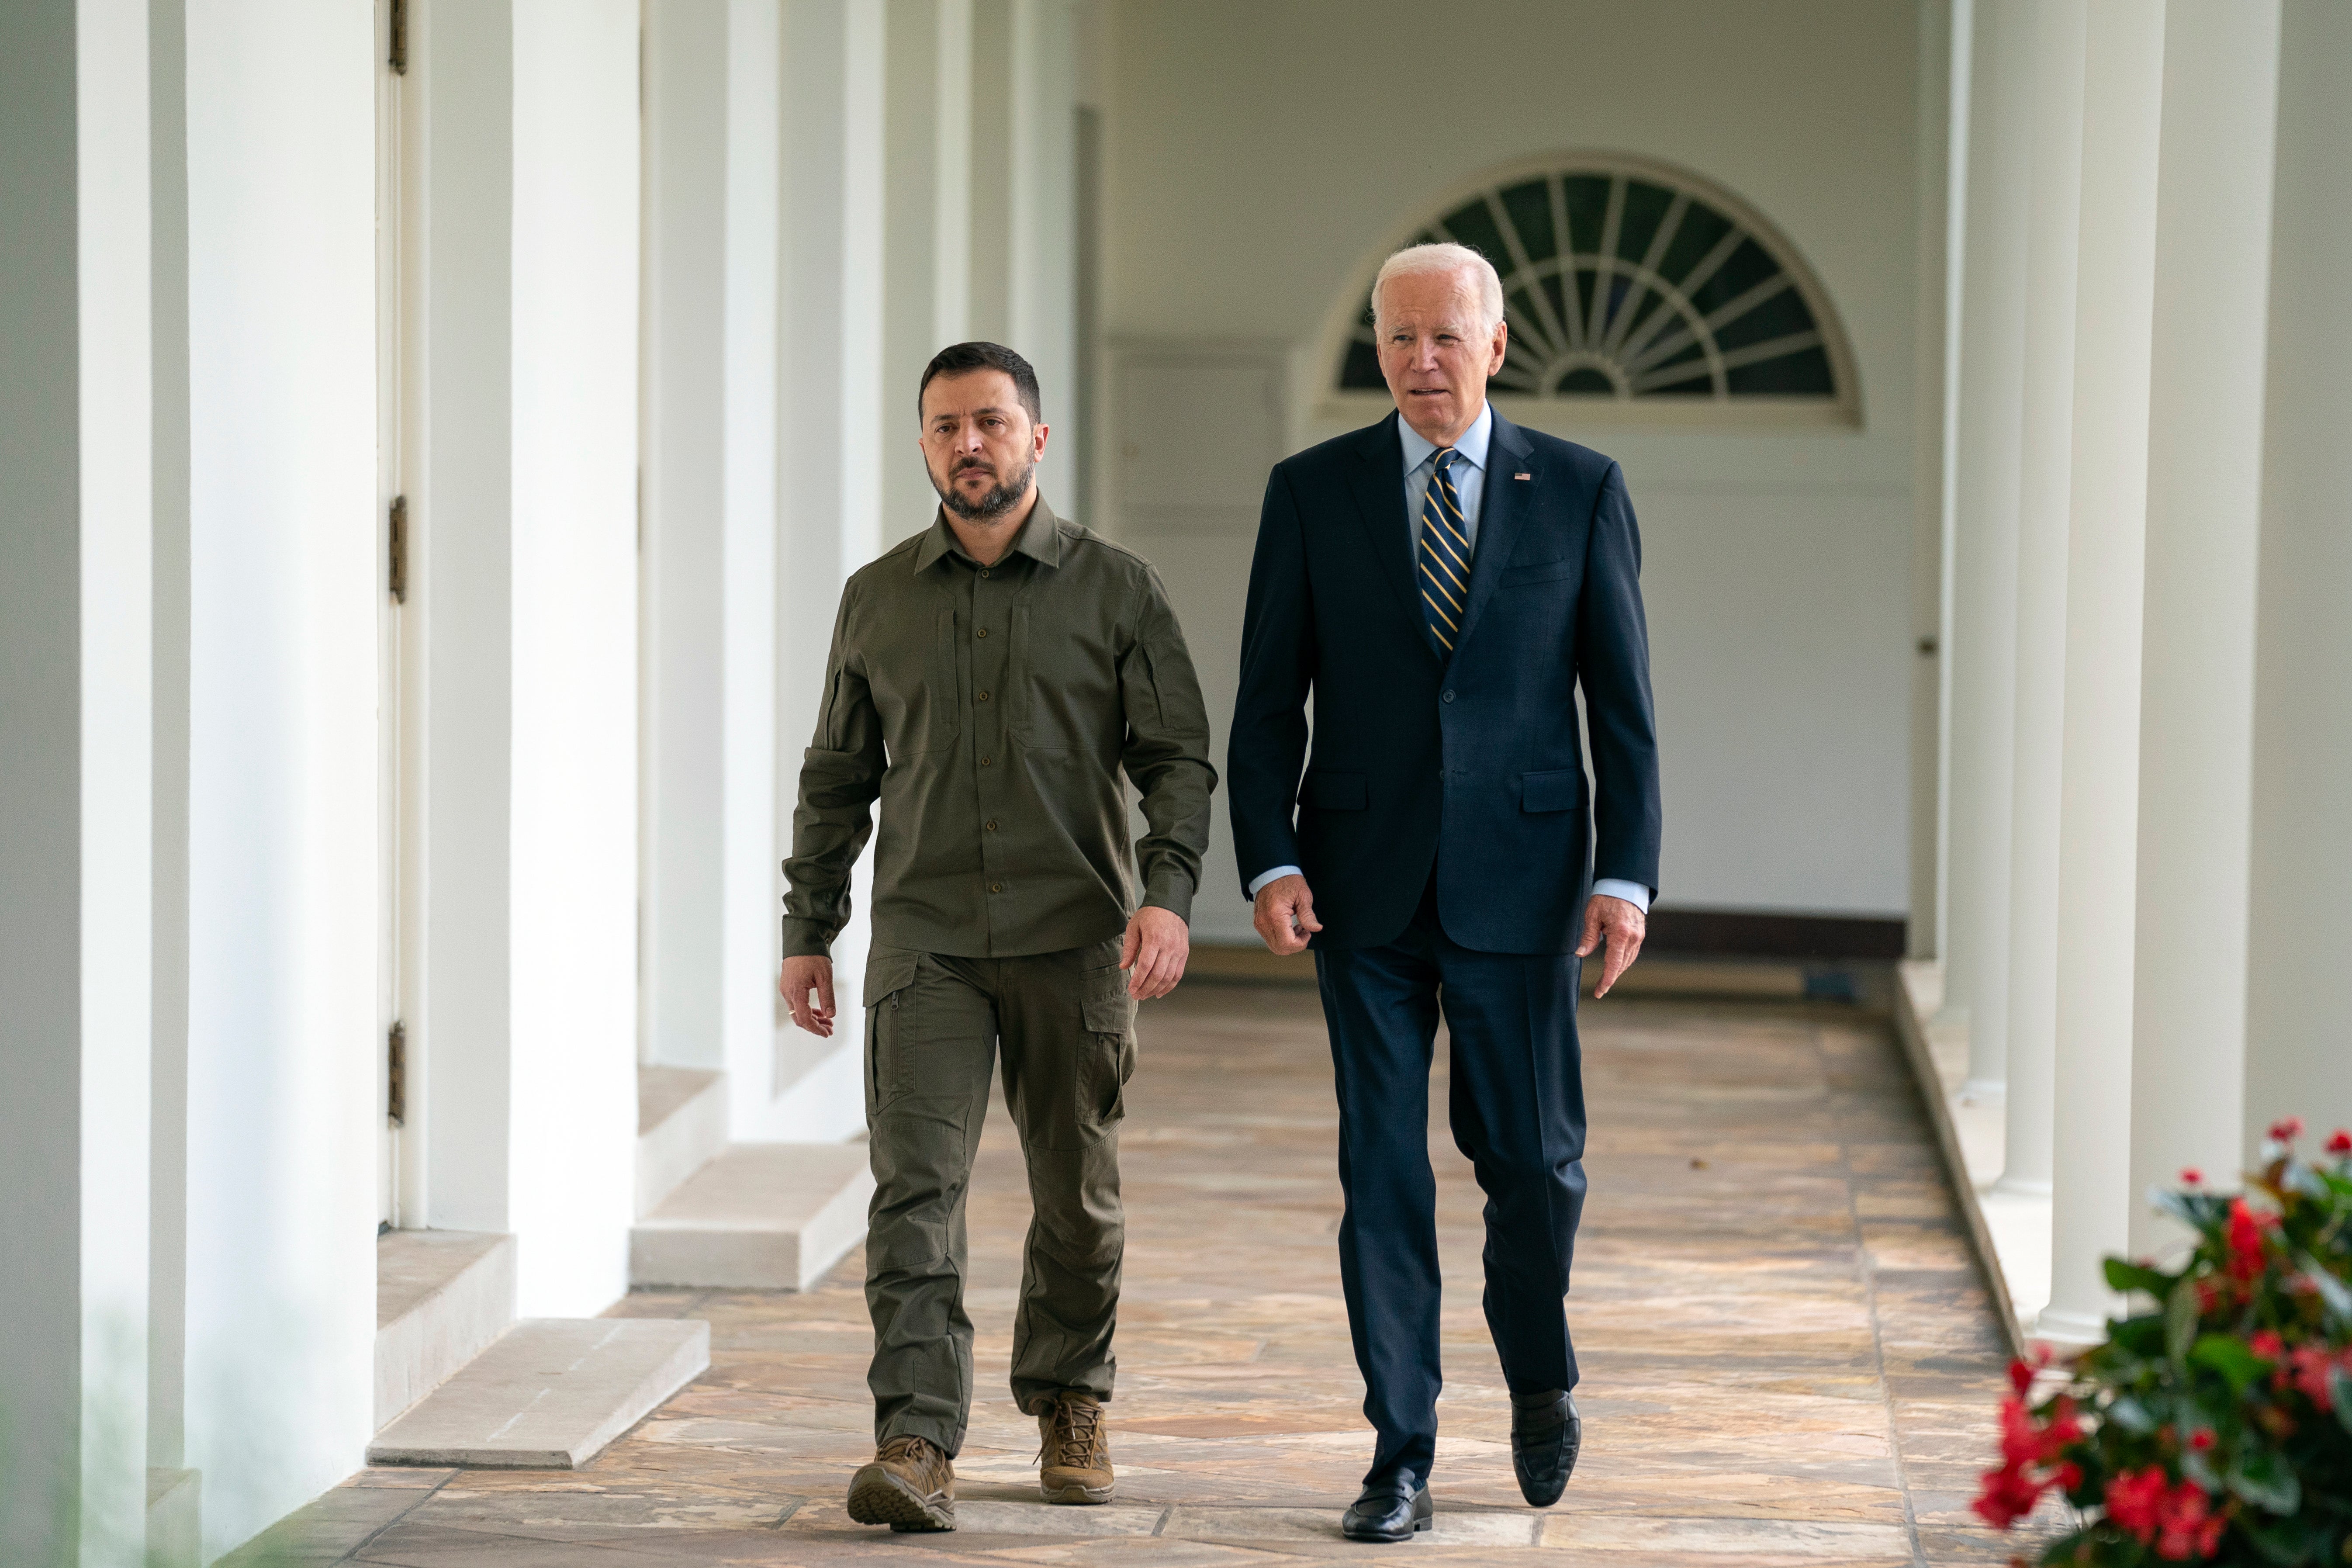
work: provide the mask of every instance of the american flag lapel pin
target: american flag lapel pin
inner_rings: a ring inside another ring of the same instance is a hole
[[[1514,480],[1531,480],[1532,475],[1527,472],[1516,472],[1513,476]]]

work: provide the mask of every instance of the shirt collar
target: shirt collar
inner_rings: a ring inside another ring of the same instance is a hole
[[[1031,511],[1006,553],[1021,553],[1046,566],[1058,567],[1061,552],[1058,522],[1041,490]],[[916,551],[913,568],[919,574],[951,552],[970,560],[953,533],[942,507]]]
[[[1460,458],[1483,472],[1486,462],[1494,419],[1491,405],[1482,401],[1481,413],[1453,447]],[[1410,474],[1427,464],[1437,447],[1416,432],[1399,414],[1398,427],[1403,448],[1405,473]]]

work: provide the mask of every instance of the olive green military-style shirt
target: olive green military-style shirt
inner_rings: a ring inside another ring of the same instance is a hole
[[[1067,950],[1121,933],[1135,906],[1139,868],[1142,901],[1188,918],[1210,832],[1210,726],[1181,633],[1157,574],[1144,559],[1053,514],[1041,495],[1005,555],[983,568],[963,552],[944,517],[850,577],[836,616],[815,741],[805,753],[786,879],[784,955],[824,955],[850,916],[850,875],[881,802],[873,910],[873,938],[886,946],[964,957],[1005,957]],[[1130,858],[1122,767],[1139,791],[1148,830]]]

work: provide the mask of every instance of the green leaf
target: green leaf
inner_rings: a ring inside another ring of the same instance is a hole
[[[2177,1364],[2183,1364],[2197,1334],[2200,1318],[2198,1293],[2193,1289],[2174,1291],[2168,1303],[2165,1315],[2167,1355]]]
[[[2242,1454],[2225,1479],[2230,1491],[2250,1504],[2281,1516],[2293,1515],[2300,1507],[2303,1493],[2295,1472],[2274,1453],[2262,1451]]]
[[[2318,1295],[2330,1320],[2339,1328],[2352,1320],[2352,1289],[2325,1268],[2308,1253],[2301,1253],[2296,1259],[2303,1275]]]
[[[2343,1365],[2339,1364],[2330,1369],[2328,1378],[2333,1410],[2339,1422],[2348,1432],[2352,1432],[2352,1375]]]
[[[2104,1262],[2105,1275],[2110,1289],[2119,1293],[2142,1292],[2154,1297],[2160,1301],[2166,1299],[2175,1284],[2175,1278],[2151,1268],[2121,1258],[2110,1258]]]
[[[2210,1237],[2218,1236],[2221,1210],[2217,1200],[2210,1196],[2197,1195],[2164,1189],[2155,1194],[2159,1209]]]
[[[2197,1339],[2187,1358],[2190,1363],[2221,1375],[2230,1384],[2233,1394],[2241,1396],[2267,1371],[2270,1363],[2254,1354],[2244,1342],[2230,1334],[2208,1333]]]
[[[2302,1564],[2313,1560],[2308,1542],[2290,1521],[2266,1520],[2258,1514],[2245,1513],[2236,1518],[2235,1526],[2252,1542],[2262,1557],[2270,1563],[2284,1565]]]

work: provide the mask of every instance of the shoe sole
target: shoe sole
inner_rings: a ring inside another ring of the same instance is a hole
[[[956,1529],[953,1498],[937,1500],[917,1493],[879,1465],[863,1468],[854,1479],[847,1500],[847,1511],[854,1521],[867,1525],[887,1524],[897,1532],[938,1532]]]
[[[1114,1500],[1115,1485],[1097,1489],[1075,1484],[1058,1488],[1040,1486],[1044,1501],[1050,1504],[1086,1505],[1108,1504]]]
[[[1352,1530],[1343,1523],[1340,1530],[1343,1537],[1350,1541],[1370,1543],[1402,1543],[1411,1541],[1412,1534],[1432,1531],[1433,1524],[1433,1515],[1428,1518],[1415,1520],[1410,1532],[1391,1533]]]

